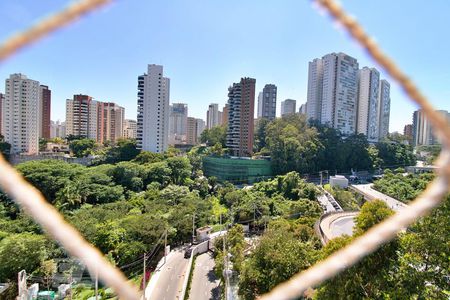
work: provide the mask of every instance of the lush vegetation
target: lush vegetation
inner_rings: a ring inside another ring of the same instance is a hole
[[[398,200],[406,203],[414,199],[425,189],[427,185],[434,177],[434,173],[425,173],[417,175],[411,174],[404,174],[404,169],[400,168],[393,171],[385,170],[383,177],[375,182],[374,187],[376,189],[383,193],[388,195]]]
[[[266,120],[259,122],[255,132],[255,151],[265,155],[270,155],[273,163],[273,169],[276,174],[284,174],[290,171],[296,171],[302,173],[318,172],[320,170],[329,170],[333,172],[343,172],[348,173],[352,170],[371,170],[380,168],[402,166],[415,164],[415,157],[410,146],[389,138],[374,145],[370,145],[363,134],[355,134],[344,138],[339,131],[316,122],[312,121],[308,123],[304,116],[298,115],[290,115],[282,118],[278,118],[270,122]]]

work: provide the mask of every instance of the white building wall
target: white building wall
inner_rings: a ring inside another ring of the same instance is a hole
[[[88,112],[88,128],[87,137],[96,141],[98,140],[98,102],[93,100],[92,100],[89,105]]]
[[[334,108],[332,113],[334,118],[333,123],[333,127],[339,130],[344,135],[350,135],[356,132],[357,87],[357,82],[358,64],[357,60],[343,53],[339,53],[337,56],[337,62],[335,94]]]
[[[378,114],[379,122],[379,138],[380,140],[384,138],[388,135],[389,131],[390,115],[390,86],[389,82],[385,80],[381,80],[379,90],[379,99],[378,104],[379,106],[378,110],[379,116]]]
[[[2,129],[5,141],[11,144],[11,153],[16,153],[37,154],[39,149],[39,124],[40,100],[39,93],[40,85],[38,81],[28,79],[24,74],[12,74],[5,82],[5,95],[2,107]]]
[[[138,105],[137,128],[137,144],[140,149],[153,152],[160,153],[167,150],[169,129],[169,110],[170,88],[170,79],[163,77],[163,66],[151,64],[148,68],[147,74],[138,77]]]
[[[321,108],[321,115],[320,119],[322,124],[327,124],[332,127],[334,127],[334,123],[335,91],[336,85],[335,85],[337,57],[335,53],[325,55],[322,59],[323,67],[322,99]]]
[[[379,72],[374,68],[365,67],[358,71],[358,81],[359,81],[357,109],[357,133],[365,134],[370,142],[377,142],[379,137]]]
[[[310,119],[321,120],[322,100],[323,78],[323,62],[321,58],[317,58],[310,62],[309,63],[308,76],[308,80],[307,101],[305,110],[307,114],[307,118]]]

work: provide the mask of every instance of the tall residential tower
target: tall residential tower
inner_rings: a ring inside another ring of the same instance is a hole
[[[234,83],[228,90],[228,103],[229,107],[227,136],[226,145],[234,156],[250,156],[253,152],[254,128],[254,112],[255,90],[256,79],[246,77],[241,79],[240,83]]]
[[[365,67],[358,71],[358,83],[359,81],[358,90],[357,115],[357,125],[356,129],[357,133],[365,134],[369,142],[377,142],[379,137],[379,87],[380,73],[374,68]]]
[[[263,89],[263,91],[259,93],[258,98],[258,107],[257,118],[266,118],[270,120],[275,119],[276,115],[277,88],[275,84],[266,84]]]
[[[28,79],[24,74],[12,74],[9,78],[5,80],[5,93],[2,105],[2,123],[1,130],[6,142],[11,143],[11,154],[25,153],[28,154],[37,154],[39,150],[40,116],[40,85],[38,81]]]
[[[138,77],[138,103],[137,126],[137,147],[143,150],[159,153],[166,151],[168,146],[169,124],[169,109],[170,87],[170,79],[163,76],[163,66],[152,64],[148,66],[147,73]]]

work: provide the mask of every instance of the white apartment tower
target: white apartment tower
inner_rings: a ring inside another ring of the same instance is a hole
[[[379,118],[378,122],[379,126],[379,138],[380,140],[384,138],[388,135],[389,131],[390,111],[390,86],[389,82],[384,79],[380,81],[379,93],[378,110],[379,114],[378,118]]]
[[[379,101],[380,73],[374,68],[365,67],[358,71],[358,91],[357,114],[357,132],[366,135],[369,142],[377,142],[379,138]]]
[[[349,135],[355,133],[356,129],[357,87],[358,63],[356,59],[343,53],[332,53],[316,59],[309,63],[307,106],[306,110],[308,118],[318,120],[323,124],[327,124],[331,127],[338,129],[344,135]]]
[[[321,120],[322,124],[328,124],[332,127],[338,129],[344,135],[349,135],[355,133],[356,129],[356,116],[357,94],[357,83],[358,63],[356,59],[343,53],[334,53],[323,56],[323,79],[322,102]]]
[[[39,149],[39,135],[41,122],[39,121],[40,113],[40,85],[38,81],[28,79],[24,74],[12,74],[9,78],[5,80],[5,93],[2,105],[2,116],[1,120],[2,124],[1,129],[6,142],[11,143],[11,154],[21,153],[32,154],[37,154]]]
[[[137,126],[137,145],[139,149],[159,153],[166,151],[168,146],[169,126],[169,109],[170,87],[170,79],[163,76],[163,66],[152,64],[148,66],[147,73],[138,77],[138,103]]]
[[[209,105],[207,113],[207,119],[206,123],[207,129],[210,129],[215,126],[220,125],[220,119],[218,105],[219,104],[213,103]]]
[[[307,99],[306,108],[307,118],[309,119],[320,120],[321,116],[322,99],[323,79],[323,62],[321,58],[317,58],[310,62],[309,63],[308,78]]]
[[[54,138],[58,137],[61,138],[65,138],[66,136],[66,127],[65,122],[61,122],[60,120],[56,121],[51,121],[50,130],[50,138]]]

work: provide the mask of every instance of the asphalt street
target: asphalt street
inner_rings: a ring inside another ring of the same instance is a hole
[[[151,300],[175,300],[179,299],[182,288],[184,277],[186,273],[189,260],[184,258],[184,250],[179,249],[171,253],[171,258],[167,260],[166,264],[162,266],[157,283],[151,294],[146,297]]]
[[[219,279],[215,276],[213,268],[214,268],[214,261],[212,253],[208,252],[197,256],[189,295],[189,299],[194,300],[213,300],[220,299],[219,286]]]

